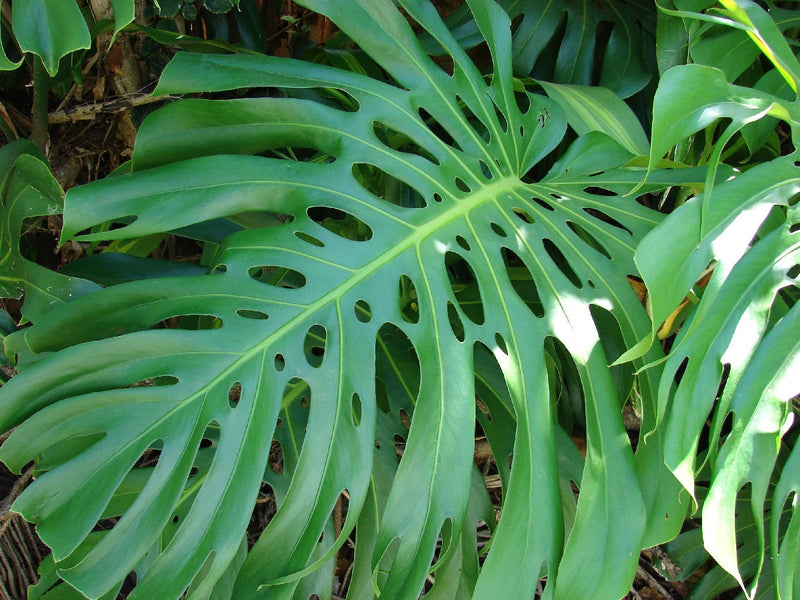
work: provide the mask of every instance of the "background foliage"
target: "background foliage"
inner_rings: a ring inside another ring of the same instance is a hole
[[[1,461],[35,479],[13,503],[51,549],[31,598],[374,598],[620,598],[643,577],[665,597],[717,598],[728,589],[747,597],[793,598],[800,593],[795,414],[798,407],[798,211],[796,2],[561,3],[472,0],[439,13],[427,0],[345,2],[306,0],[300,4],[328,19],[338,30],[320,47],[306,40],[321,33],[292,18],[294,58],[271,56],[255,2],[230,13],[205,4],[199,21],[214,40],[136,23],[140,42],[183,46],[160,76],[156,97],[174,99],[143,119],[131,159],[107,177],[69,190],[65,200],[41,150],[21,139],[2,147],[3,294],[25,300],[5,328],[6,367],[19,371],[0,391]],[[35,263],[25,245],[24,225],[63,213],[62,245],[71,239],[84,255],[55,273]],[[92,44],[89,38],[56,47],[48,35],[29,45],[14,11],[9,28],[22,52],[57,79],[59,60]],[[177,242],[193,250],[191,261],[159,260],[152,253]],[[131,4],[115,5],[115,36],[132,22]],[[16,2],[13,10],[35,11],[34,3]]]

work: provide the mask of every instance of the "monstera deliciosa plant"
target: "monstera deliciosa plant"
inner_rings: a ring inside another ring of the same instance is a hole
[[[156,94],[208,95],[170,103],[143,122],[129,169],[71,191],[65,200],[63,240],[125,240],[170,232],[200,241],[208,269],[170,267],[174,275],[107,286],[38,315],[34,326],[8,337],[5,347],[18,353],[21,371],[0,390],[0,431],[16,428],[0,449],[0,459],[17,472],[34,460],[35,480],[14,503],[52,549],[52,574],[88,598],[114,598],[131,571],[137,584],[127,598],[330,598],[335,555],[345,543],[356,542],[347,598],[456,598],[620,598],[630,588],[641,549],[676,539],[689,512],[703,503],[707,549],[741,586],[734,512],[748,481],[759,557],[796,547],[798,508],[785,503],[800,487],[796,473],[777,482],[774,520],[765,543],[763,509],[783,436],[790,427],[798,358],[796,157],[780,157],[741,173],[725,166],[717,154],[739,129],[764,117],[784,119],[796,133],[797,103],[733,85],[711,66],[689,65],[668,72],[654,100],[653,148],[633,112],[610,90],[514,78],[525,44],[512,37],[511,16],[525,13],[514,3],[468,0],[470,23],[491,59],[489,73],[482,72],[428,0],[304,0],[301,4],[329,17],[382,71],[384,78],[296,60],[262,56],[178,54],[163,74]],[[774,23],[750,22],[768,14],[748,2],[725,2],[729,12],[712,17],[752,36],[786,82],[798,82],[796,59]],[[722,117],[730,119],[731,134],[710,151],[709,167],[664,169],[666,150]],[[490,445],[503,485],[499,519],[473,460],[477,420]],[[680,331],[666,362],[657,335],[699,279],[700,305]],[[255,503],[267,491],[278,510],[253,544],[246,535]],[[667,216],[649,206],[672,185],[701,194]],[[627,402],[641,414],[638,437],[631,441],[620,413]],[[798,565],[789,556],[771,567],[789,591]],[[568,435],[568,422],[585,431],[585,458]],[[489,525],[492,541],[478,553],[478,524]],[[680,90],[701,84],[674,113]],[[113,517],[113,529],[97,528],[98,522]]]

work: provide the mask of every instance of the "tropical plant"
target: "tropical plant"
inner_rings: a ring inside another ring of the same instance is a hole
[[[17,472],[32,460],[36,479],[14,503],[53,550],[35,597],[75,593],[113,599],[129,572],[137,577],[133,598],[330,598],[334,556],[352,538],[356,546],[347,598],[436,598],[621,598],[630,587],[641,549],[676,539],[692,506],[702,502],[704,546],[733,579],[753,593],[767,551],[781,598],[796,590],[798,507],[786,503],[798,490],[794,431],[778,457],[795,408],[797,356],[798,167],[794,154],[736,170],[721,161],[726,144],[745,125],[771,115],[797,129],[797,102],[729,82],[722,71],[694,63],[665,71],[653,102],[652,146],[632,110],[608,89],[515,79],[511,17],[529,15],[489,0],[470,0],[456,37],[427,0],[375,1],[305,0],[302,4],[327,16],[385,72],[386,79],[295,60],[249,55],[179,54],[166,68],[156,94],[218,94],[218,99],[187,98],[161,108],[143,123],[128,170],[70,191],[65,201],[63,239],[104,242],[173,232],[202,243],[207,271],[164,265],[106,257],[74,270],[108,286],[47,312],[5,340],[21,371],[0,390],[0,431],[16,428],[0,449],[0,459]],[[800,66],[769,14],[747,1],[725,1],[726,13],[691,13],[743,29],[795,92]],[[490,444],[502,484],[502,512],[498,521],[473,458],[476,420]],[[751,510],[758,566],[741,576],[735,530],[736,503]],[[272,496],[278,511],[252,546],[245,536],[255,502]],[[483,74],[460,43],[473,25],[489,49],[492,72]],[[37,168],[23,155],[5,178],[4,198],[17,198],[38,179],[14,179]],[[706,127],[709,148],[663,156]],[[633,446],[620,414],[627,403],[642,415]],[[133,270],[140,281],[99,280],[98,269]],[[679,205],[668,217],[654,209],[656,192],[673,201]],[[668,357],[654,341],[681,326]],[[771,488],[774,516],[765,535],[764,501]],[[477,545],[477,527],[492,529],[488,550]],[[585,459],[569,437],[585,431]],[[732,120],[719,137],[714,128],[721,116]],[[240,92],[265,87],[274,90],[264,97]],[[684,300],[690,317],[674,319]],[[427,31],[417,37],[409,20]]]

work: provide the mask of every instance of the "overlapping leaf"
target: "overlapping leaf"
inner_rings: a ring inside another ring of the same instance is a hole
[[[800,391],[796,377],[798,352],[797,268],[799,255],[797,196],[800,187],[797,152],[752,167],[681,206],[643,240],[635,257],[649,292],[654,332],[624,356],[634,356],[649,344],[659,326],[686,294],[702,296],[691,317],[679,332],[660,383],[658,405],[667,463],[686,489],[693,492],[701,467],[708,466],[709,491],[702,505],[704,547],[750,596],[756,593],[767,550],[777,560],[779,519],[773,519],[771,542],[765,534],[765,506],[781,444],[797,412],[791,401]],[[799,123],[798,104],[757,90],[731,85],[720,70],[690,64],[667,71],[656,96],[651,165],[672,145],[705,127],[713,128],[721,117],[731,120],[710,151],[711,174],[716,169],[724,148],[737,130],[770,114],[789,123],[795,148]],[[725,2],[727,10],[791,84],[800,66],[768,14],[751,2]],[[736,531],[737,500],[746,486],[753,525],[750,539],[743,541]],[[790,591],[793,574],[783,558],[780,571],[774,570],[776,589]],[[714,273],[691,293],[690,289],[704,272]],[[773,499],[773,512],[781,515],[784,498]],[[743,544],[755,552],[754,558],[741,554]],[[782,495],[792,483],[790,477],[783,482]],[[701,447],[701,437],[708,437],[707,447]]]
[[[21,312],[29,320],[37,319],[64,302],[94,290],[98,287],[85,280],[63,276],[35,263],[24,256],[20,249],[20,238],[25,220],[60,213],[63,192],[47,166],[39,156],[40,152],[34,145],[26,140],[19,140],[0,148],[0,176],[2,180],[0,191],[0,228],[2,232],[0,268],[0,296],[7,298],[26,298]]]
[[[427,1],[400,2],[454,60],[451,74],[427,58],[406,19],[391,1],[308,1],[303,4],[330,17],[389,73],[396,85],[310,63],[256,56],[178,56],[162,76],[159,94],[279,87],[286,96],[224,100],[184,99],[157,112],[143,124],[133,161],[134,172],[71,191],[65,209],[65,237],[110,220],[120,226],[82,239],[127,239],[254,212],[275,215],[282,224],[237,232],[224,240],[208,275],[139,281],[108,288],[45,316],[25,336],[34,352],[55,351],[0,390],[0,430],[20,424],[0,450],[1,459],[17,470],[44,451],[40,475],[15,504],[52,548],[60,577],[91,598],[101,597],[134,569],[139,577],[133,598],[177,598],[190,586],[189,598],[200,598],[234,576],[233,597],[308,597],[310,580],[297,581],[328,559],[344,538],[330,527],[331,515],[343,494],[349,500],[344,535],[357,523],[358,571],[350,596],[418,598],[441,538],[439,591],[474,588],[475,598],[529,598],[546,575],[545,597],[617,597],[627,592],[642,544],[674,536],[685,512],[675,481],[663,465],[655,425],[655,369],[640,381],[650,442],[641,441],[635,459],[619,415],[633,381],[606,368],[621,348],[647,335],[649,320],[627,281],[636,245],[662,218],[624,194],[640,183],[645,172],[618,168],[634,156],[619,141],[589,128],[557,162],[549,157],[567,131],[567,115],[555,99],[514,91],[510,19],[492,0],[471,0],[468,5],[492,54],[494,73],[488,84]],[[497,407],[515,427],[502,514],[480,575],[474,579],[475,553],[465,550],[482,502],[473,489],[475,374],[483,361],[497,386]],[[582,386],[588,449],[576,506],[561,482],[576,478],[554,421],[545,348],[556,339]],[[376,443],[392,429],[376,395],[376,375],[386,388],[402,390],[412,419],[397,472],[376,455]],[[139,494],[119,510],[120,520],[79,562],[73,559],[131,471],[156,448],[159,456]],[[256,495],[264,482],[272,482],[281,507],[241,565],[237,559]],[[273,439],[296,464],[279,484],[266,465]],[[413,366],[410,381],[391,377],[379,373],[382,360],[396,361],[398,345]],[[197,473],[202,441],[213,438],[213,458]],[[286,147],[314,159],[304,162],[274,157]],[[177,319],[197,324],[195,329],[155,327]],[[612,331],[619,344],[601,343],[599,331]],[[648,484],[648,499],[642,499],[639,476]],[[631,128],[627,116],[616,124],[621,132]],[[346,110],[329,101],[344,98]]]

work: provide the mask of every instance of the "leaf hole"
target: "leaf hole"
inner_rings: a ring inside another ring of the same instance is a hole
[[[536,284],[530,271],[522,259],[515,253],[507,247],[503,247],[502,250],[505,266],[510,283],[521,299],[537,317],[541,318],[545,315],[544,306],[540,298]]]
[[[314,222],[338,236],[348,240],[357,241],[366,241],[372,238],[373,234],[372,229],[365,223],[351,214],[334,208],[316,206],[307,208],[307,214]]]
[[[399,306],[402,318],[407,322],[414,324],[419,321],[419,309],[417,291],[411,279],[405,275],[401,275],[399,282]]]
[[[588,214],[602,222],[606,223],[625,231],[629,234],[633,235],[631,231],[621,223],[604,212],[597,209],[588,207],[584,207],[583,210]]]
[[[800,231],[800,223],[793,223],[789,228],[789,233],[795,233],[799,231]]]
[[[523,92],[514,92],[514,98],[518,107],[520,111],[523,115],[527,113],[530,108],[531,104],[531,100],[527,93]]]
[[[500,237],[504,237],[503,238],[507,237],[507,234],[503,228],[498,224],[494,222],[493,221],[490,225],[490,226],[493,232]]]
[[[466,239],[459,235],[456,236],[456,241],[459,246],[463,249],[467,251],[471,250],[470,249],[470,246]]]
[[[596,196],[613,197],[617,196],[616,193],[606,188],[595,186],[588,186],[583,189],[583,192]]]
[[[212,330],[221,328],[224,324],[222,319],[214,315],[200,314],[190,314],[171,317],[163,320],[156,325],[155,328],[162,329],[201,330]]]
[[[524,222],[528,224],[534,224],[535,220],[528,212],[520,208],[516,207],[512,209],[514,215]],[[503,237],[507,237],[504,234]]]
[[[362,416],[362,403],[360,397],[358,393],[353,393],[351,400],[351,415],[353,424],[356,428],[360,424]]]
[[[411,424],[411,420],[409,415],[407,411],[402,407],[399,411],[399,415],[403,426],[406,430],[410,430]]]
[[[493,104],[500,128],[502,129],[503,133],[508,133],[509,130],[508,121],[502,110],[494,103]]]
[[[261,311],[256,310],[244,309],[238,309],[236,312],[239,316],[246,319],[257,320],[267,320],[269,317],[269,315]]]
[[[255,280],[273,286],[288,289],[299,289],[306,285],[306,279],[304,275],[295,270],[284,267],[271,265],[272,266],[265,266],[251,267],[248,271],[249,276]]]
[[[212,446],[213,445],[213,441],[211,439],[207,438],[203,438],[200,442],[199,447],[202,449],[208,448]]]
[[[372,318],[371,309],[370,305],[366,301],[362,300],[358,300],[354,306],[354,312],[356,317],[360,322],[365,323],[370,322]]]
[[[394,434],[394,442],[396,459],[398,464],[401,462],[404,452],[406,444],[406,439],[399,434]]]
[[[567,226],[574,232],[579,239],[589,246],[609,259],[611,259],[611,256],[602,244],[592,235],[585,229],[577,223],[570,221],[566,221]]]
[[[304,346],[304,351],[307,362],[313,367],[320,367],[324,358],[327,331],[322,325],[316,324],[309,329],[305,337]]]
[[[684,357],[684,358],[676,370],[674,375],[673,380],[676,385],[680,385],[682,379],[687,367],[689,363],[689,357]]]
[[[389,403],[386,387],[383,381],[378,377],[375,378],[376,396],[376,405],[383,413],[388,414],[391,412],[391,407]]]
[[[242,391],[242,387],[240,382],[235,382],[231,387],[228,392],[228,399],[230,408],[235,408],[238,404],[240,400]]]
[[[495,333],[495,341],[498,347],[504,354],[508,355],[508,352],[506,344],[504,339],[501,335],[500,333]]]
[[[199,471],[198,467],[194,466],[190,469],[189,473],[189,477],[195,477],[199,472]]]
[[[787,278],[795,279],[799,274],[800,276],[800,264],[795,264],[788,270],[786,274]]]
[[[438,203],[441,203],[443,200],[442,196],[438,193],[434,193],[434,201]]]
[[[324,243],[313,236],[302,231],[295,231],[294,234],[298,239],[316,247],[324,247]]]
[[[482,175],[488,180],[493,180],[493,175],[487,163],[482,160],[479,160],[479,163]]]
[[[464,342],[465,338],[465,331],[464,326],[458,311],[452,302],[448,301],[447,308],[448,318],[451,329],[456,338],[460,342]]]
[[[179,515],[174,515],[171,521],[173,525],[177,525],[178,524],[180,519]]]
[[[275,474],[280,475],[284,474],[284,456],[281,443],[277,439],[273,439],[271,443],[268,458],[268,464],[270,468]]]
[[[553,206],[547,202],[539,198],[535,197],[532,197],[533,201],[543,208],[551,212],[554,212],[555,210]]]
[[[479,285],[471,266],[461,255],[453,252],[447,252],[444,259],[453,291],[455,297],[462,312],[476,325],[481,325],[484,321],[484,312]]]
[[[551,240],[544,238],[542,241],[546,251],[555,265],[567,278],[574,285],[580,289],[583,285],[581,279],[579,278],[569,262],[560,250]]]
[[[470,186],[460,177],[456,177],[454,181],[455,181],[456,187],[461,191],[466,193],[470,193],[472,191]]]
[[[282,354],[279,353],[274,356],[274,364],[276,371],[280,372],[284,370],[285,366],[285,360]]]

